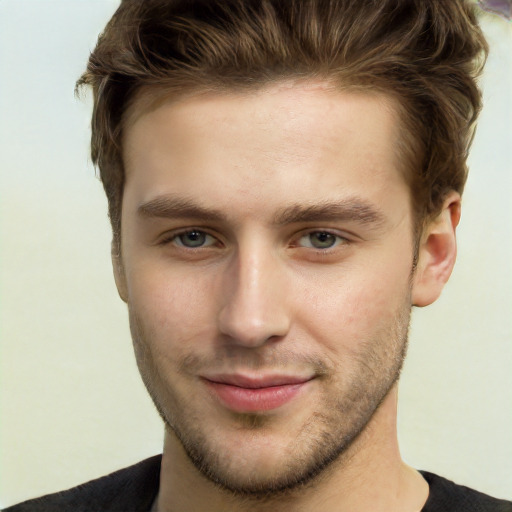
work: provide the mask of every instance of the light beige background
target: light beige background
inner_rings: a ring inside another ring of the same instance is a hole
[[[0,246],[1,355],[0,506],[74,485],[160,452],[163,427],[141,384],[133,358],[125,308],[116,295],[109,262],[110,236],[103,193],[87,155],[90,101],[80,102],[73,97],[74,82],[83,69],[97,35],[118,4],[112,0],[0,0]],[[430,470],[497,496],[512,498],[512,77],[512,26],[499,18],[488,15],[483,22],[493,50],[484,80],[486,103],[470,162],[471,168],[459,234],[459,258],[456,270],[439,303],[414,313],[409,357],[402,380],[399,431],[404,458],[415,467]]]

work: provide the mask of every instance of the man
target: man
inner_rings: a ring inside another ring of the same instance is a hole
[[[469,3],[439,0],[362,2],[344,1],[131,1],[124,1],[103,34],[80,83],[91,85],[95,94],[92,151],[107,194],[113,230],[113,264],[119,295],[127,303],[137,361],[144,381],[167,427],[163,456],[69,491],[22,504],[8,510],[146,510],[173,511],[314,510],[365,511],[512,510],[511,505],[406,466],[400,458],[396,433],[397,382],[405,353],[411,306],[427,306],[437,299],[453,268],[456,253],[455,234],[466,173],[465,161],[481,98],[474,81],[487,48]]]

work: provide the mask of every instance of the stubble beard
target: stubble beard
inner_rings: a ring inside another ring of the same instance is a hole
[[[142,323],[135,313],[130,310],[130,323],[137,361],[142,378],[155,405],[169,432],[175,435],[195,468],[205,477],[221,489],[235,496],[248,499],[265,500],[289,496],[306,487],[321,475],[326,474],[336,464],[342,464],[344,456],[366,427],[399,378],[407,350],[408,331],[411,311],[409,303],[401,308],[385,330],[371,339],[360,342],[363,349],[353,363],[349,381],[345,380],[340,392],[324,397],[322,404],[308,420],[286,451],[288,458],[268,476],[257,478],[243,474],[230,466],[229,454],[223,453],[208,435],[207,429],[201,427],[201,417],[191,414],[185,397],[175,397],[175,407],[171,408],[165,405],[164,394],[157,389],[166,389],[165,382],[163,386],[155,382],[159,373],[153,363],[149,350],[150,344]],[[238,414],[238,428],[246,429],[251,434],[271,427],[269,417],[257,414]]]

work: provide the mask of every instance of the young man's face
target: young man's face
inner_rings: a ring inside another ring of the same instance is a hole
[[[405,349],[411,302],[411,278],[414,242],[409,190],[402,176],[397,155],[398,120],[392,101],[381,95],[328,91],[325,87],[284,84],[244,95],[205,95],[167,104],[141,116],[125,129],[124,158],[127,173],[122,216],[122,268],[117,267],[118,288],[128,304],[137,360],[146,384],[163,417],[196,466],[211,479],[232,490],[249,493],[290,487],[313,477],[339,455],[364,428],[397,379]]]

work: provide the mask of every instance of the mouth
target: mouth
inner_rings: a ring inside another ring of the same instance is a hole
[[[233,411],[241,413],[250,413],[270,411],[278,408],[290,402],[300,394],[305,391],[314,377],[310,376],[305,377],[299,376],[272,375],[255,377],[237,374],[230,375],[218,375],[203,377],[203,380],[212,394],[226,407]]]

